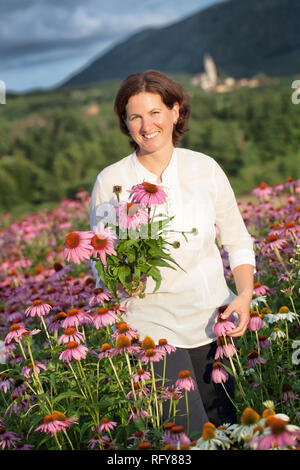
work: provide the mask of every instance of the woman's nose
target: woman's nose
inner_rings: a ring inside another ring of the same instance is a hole
[[[151,119],[152,118],[147,117],[146,118],[142,118],[141,126],[141,130],[142,132],[146,132],[153,129],[153,123]]]

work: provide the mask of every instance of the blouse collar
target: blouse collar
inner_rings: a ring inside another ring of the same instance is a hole
[[[141,182],[146,180],[153,184],[157,184],[157,175],[156,175],[148,170],[141,164],[136,155],[136,151],[133,151],[132,157],[137,174],[138,178]],[[176,148],[174,148],[172,156],[170,161],[168,165],[165,169],[162,175],[162,183],[161,184],[169,186],[174,178],[176,171],[177,166],[176,155]]]

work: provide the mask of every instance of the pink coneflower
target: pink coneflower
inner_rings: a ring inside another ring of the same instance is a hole
[[[228,381],[229,375],[228,373],[220,362],[214,362],[212,368],[211,378],[214,383],[219,383]]]
[[[14,381],[14,379],[8,376],[8,375],[4,373],[0,375],[0,390],[3,390],[4,393],[8,393],[6,392],[11,388]],[[1,427],[1,423],[0,421],[0,425]]]
[[[76,341],[80,343],[83,342],[84,342],[84,334],[71,327],[70,328],[66,328],[63,333],[58,339],[58,344],[67,344],[72,341]]]
[[[107,436],[100,436],[99,434],[95,434],[92,439],[88,442],[88,447],[94,449],[95,447],[100,448],[104,448],[104,450],[115,450],[120,448],[116,444],[116,439],[112,441],[109,440],[111,439]]]
[[[89,231],[76,231],[68,234],[65,238],[65,247],[63,253],[64,256],[67,261],[72,261],[76,264],[80,264],[82,261],[90,259],[93,248],[91,245],[91,241],[93,237],[93,233]]]
[[[7,431],[4,426],[3,428],[0,423],[0,447],[1,447],[3,451],[6,447],[9,448],[11,447],[14,448],[16,447],[18,441],[20,441],[20,437],[14,432],[10,431]]]
[[[216,360],[220,358],[227,357],[233,357],[236,353],[236,349],[232,343],[231,344],[230,340],[231,339],[226,336],[221,336],[217,338],[217,347],[214,359]]]
[[[257,283],[254,283],[254,294],[258,296],[269,294],[270,290],[269,286],[263,285],[259,282],[255,282]]]
[[[186,436],[184,426],[178,425],[173,425],[172,427],[168,427],[162,439],[164,443],[165,442],[168,443],[176,449],[178,445],[180,446],[185,444],[189,445],[191,442],[187,435]]]
[[[180,389],[179,388],[169,387],[165,387],[162,389],[162,393],[161,395],[162,399],[167,399],[172,400],[174,399],[175,401],[180,399],[183,398],[183,395]]]
[[[115,208],[119,215],[119,224],[121,228],[126,229],[130,229],[134,230],[139,228],[141,224],[147,224],[149,217],[147,212],[144,207],[140,205],[133,202],[129,203],[120,203],[119,207],[115,207]]]
[[[283,449],[296,446],[300,439],[300,429],[295,427],[288,424],[288,422],[280,418],[276,416],[269,416],[266,418],[265,425],[268,429],[267,430],[268,434],[263,434],[255,438],[249,442],[249,447],[250,447],[256,450],[269,450],[273,448]]]
[[[233,318],[232,315],[227,319],[223,319],[222,317],[222,313],[221,312],[218,316],[213,328],[214,333],[218,336],[226,336],[228,332],[229,332],[234,329],[235,329],[235,324],[230,319],[230,317]]]
[[[258,364],[261,363],[263,364],[267,362],[267,360],[261,357],[260,356],[256,350],[250,350],[248,353],[248,358],[247,367],[254,367]]]
[[[265,335],[258,335],[259,345],[261,349],[264,349],[270,346],[271,344],[269,340],[267,339]]]
[[[132,440],[133,441],[133,445],[140,441],[141,441],[147,438],[149,431],[150,430],[145,430],[141,431],[139,430],[140,431],[135,431],[129,438],[128,436],[128,440]]]
[[[151,415],[149,413],[144,410],[135,408],[136,407],[132,407],[131,410],[131,412],[129,416],[128,421],[129,423],[131,420],[135,420],[139,418],[140,418],[143,420],[150,418],[151,418]]]
[[[35,430],[36,431],[44,432],[48,434],[52,434],[52,435],[60,431],[69,427],[73,424],[78,424],[78,419],[74,417],[73,418],[69,418],[67,419],[65,415],[62,413],[58,411],[54,411],[53,413],[44,417],[43,424],[37,427]]]
[[[284,401],[294,401],[296,398],[295,394],[290,384],[286,382],[284,382],[282,386],[282,397]]]
[[[146,351],[139,356],[139,359],[146,364],[151,361],[152,362],[158,362],[163,359],[164,354],[163,356],[162,352],[157,349],[147,349]]]
[[[144,369],[138,369],[137,371],[132,377],[134,381],[134,383],[139,383],[137,382],[143,381],[149,379],[150,379],[151,375],[149,371],[145,371]]]
[[[69,362],[73,359],[78,360],[85,359],[86,357],[87,352],[89,351],[87,347],[83,345],[81,345],[76,341],[72,341],[67,344],[67,345],[66,349],[60,354],[59,359],[63,361],[64,362]]]
[[[110,430],[112,430],[117,426],[117,422],[112,421],[108,418],[103,418],[99,427],[97,430],[99,433],[103,431],[103,430],[107,432]]]
[[[67,311],[67,316],[63,320],[61,324],[62,328],[67,328],[80,326],[87,323],[91,323],[91,316],[83,310],[81,309],[72,308]]]
[[[23,367],[22,372],[22,373],[25,377],[30,378],[31,375],[36,373],[37,375],[40,373],[41,369],[46,370],[47,370],[47,367],[43,364],[38,361],[34,361],[34,365],[31,361],[28,365],[28,366]]]
[[[131,340],[126,336],[121,334],[121,335],[118,336],[116,343],[116,347],[114,350],[114,354],[134,353],[137,352],[137,346],[131,344]]]
[[[113,347],[107,343],[103,343],[101,347],[101,351],[98,355],[99,360],[100,359],[109,357],[113,357],[116,353]]]
[[[106,290],[101,289],[103,288],[97,288],[95,289],[94,289],[93,293],[88,302],[90,306],[91,305],[98,304],[102,304],[102,302],[109,301],[112,299],[112,295]]]
[[[126,336],[131,340],[137,337],[138,335],[138,330],[131,326],[127,324],[128,323],[124,321],[120,321],[115,325],[116,327],[116,331],[113,333],[112,338],[119,338],[117,337],[121,334]]]
[[[258,199],[262,199],[267,198],[273,193],[273,189],[272,187],[267,185],[267,183],[263,182],[261,182],[259,186],[254,188],[251,193],[258,197]]]
[[[143,340],[141,344],[141,348],[139,356],[139,359],[146,364],[150,361],[154,362],[158,362],[159,361],[165,356],[166,352],[161,350],[159,347],[156,347],[155,343],[151,337],[147,336],[143,339]]]
[[[256,311],[251,311],[250,314],[250,319],[248,325],[248,329],[252,331],[258,330],[264,327],[265,325],[263,321],[260,316],[260,314]]]
[[[11,343],[13,341],[18,342],[22,337],[24,333],[27,333],[27,330],[22,326],[18,324],[14,324],[9,328],[9,332],[6,336],[4,341],[6,345]]]
[[[91,243],[93,250],[91,256],[95,258],[99,256],[102,263],[106,266],[106,255],[112,255],[118,256],[114,248],[114,244],[113,240],[117,238],[117,235],[113,232],[112,232],[110,228],[105,228],[103,223],[99,223],[98,226],[93,226],[93,235]]]
[[[149,208],[153,205],[158,205],[163,204],[166,200],[167,196],[165,192],[158,186],[154,184],[148,182],[144,182],[141,184],[135,185],[128,191],[130,194],[129,198],[132,198],[132,202],[144,204],[144,206]]]
[[[120,306],[119,304],[114,304],[109,307],[110,310],[114,310],[117,315],[121,316],[125,314],[128,312],[128,308],[124,306]]]
[[[91,318],[92,318],[92,323],[97,330],[108,325],[116,323],[117,320],[118,322],[118,317],[115,313],[115,311],[111,310],[110,309],[105,307],[101,307],[96,310],[93,314]]]
[[[25,311],[25,314],[28,318],[28,316],[33,317],[37,316],[40,317],[46,314],[51,310],[52,306],[46,303],[39,299],[35,299],[37,300],[34,300],[32,305],[28,307]]]
[[[177,381],[175,382],[175,386],[182,390],[186,390],[188,391],[197,389],[197,385],[195,381],[191,376],[191,374],[189,370],[181,370],[183,371],[179,371]]]
[[[293,221],[288,221],[290,222],[286,222],[281,230],[280,235],[284,237],[288,235],[290,232],[299,233],[300,231],[300,226]]]
[[[264,241],[262,247],[262,252],[265,253],[269,253],[274,250],[277,249],[279,250],[283,248],[287,245],[287,241],[284,239],[279,239],[277,235],[270,233]]]
[[[162,351],[163,352],[167,352],[165,353],[171,354],[171,353],[176,351],[176,347],[172,345],[169,344],[166,339],[159,339],[158,344],[158,349],[161,349]]]
[[[61,311],[56,314],[55,315],[51,320],[51,322],[48,326],[48,329],[50,333],[55,332],[53,331],[58,331],[59,327],[61,327],[61,325],[64,319],[67,318],[67,314],[66,313]]]

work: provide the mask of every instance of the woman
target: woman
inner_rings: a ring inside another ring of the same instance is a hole
[[[158,291],[153,294],[154,283],[151,278],[147,280],[145,298],[133,297],[126,298],[121,301],[129,310],[125,321],[139,330],[141,340],[146,336],[152,337],[156,343],[163,338],[176,347],[176,352],[169,355],[167,361],[166,377],[174,384],[180,370],[189,370],[199,389],[189,392],[190,408],[190,431],[200,431],[204,422],[210,420],[217,426],[225,422],[234,422],[235,416],[234,409],[222,388],[211,381],[210,374],[216,348],[216,336],[212,329],[220,306],[228,305],[222,315],[226,320],[234,311],[238,318],[236,328],[229,334],[233,338],[243,335],[246,330],[249,319],[253,287],[253,277],[255,262],[252,239],[247,231],[237,205],[233,191],[225,174],[215,160],[207,155],[177,146],[187,130],[187,123],[190,113],[190,104],[187,96],[180,85],[161,72],[150,70],[143,73],[131,75],[124,80],[115,99],[115,110],[118,116],[121,131],[129,137],[135,152],[102,170],[96,180],[91,199],[90,216],[91,228],[107,215],[104,202],[116,200],[113,188],[116,184],[121,187],[120,200],[128,201],[129,190],[135,185],[145,181],[162,186],[167,195],[167,202],[159,207],[159,211],[175,216],[172,221],[170,241],[181,241],[180,249],[170,248],[170,254],[184,270],[161,268],[163,280]],[[216,242],[216,226],[219,233],[221,242],[228,254],[237,290],[237,296],[230,291],[224,277],[222,260]],[[188,243],[178,237],[178,231],[188,231],[197,227],[197,235],[190,234]],[[162,364],[156,363],[157,378],[162,375]],[[233,384],[230,380],[226,385],[229,393],[233,394]],[[183,415],[177,419],[178,424],[187,424]],[[180,413],[185,413],[185,403]]]

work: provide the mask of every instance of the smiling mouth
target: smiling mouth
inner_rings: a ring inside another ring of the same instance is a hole
[[[155,138],[159,133],[157,130],[156,132],[154,132],[150,134],[143,134],[143,138],[147,139],[148,140]]]

